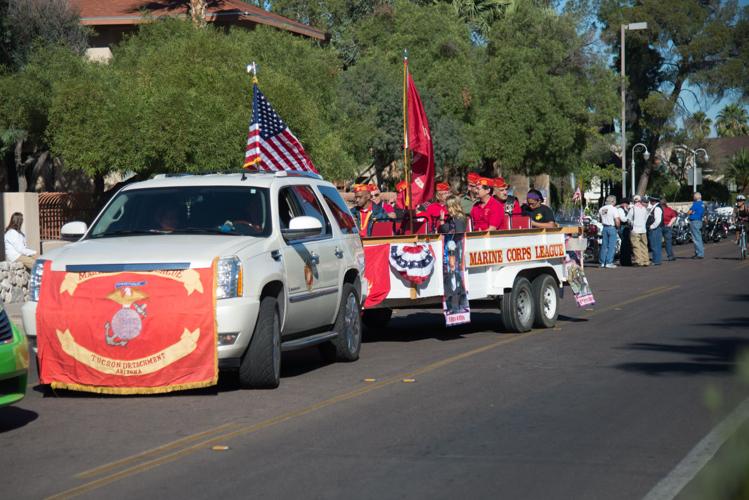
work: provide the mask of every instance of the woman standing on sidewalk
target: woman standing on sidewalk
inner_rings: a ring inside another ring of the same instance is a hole
[[[4,240],[5,246],[5,257],[7,261],[14,262],[21,262],[30,271],[35,260],[31,257],[36,254],[35,250],[28,248],[25,235],[21,230],[23,223],[23,215],[19,212],[14,212],[11,217],[9,223],[6,228]]]

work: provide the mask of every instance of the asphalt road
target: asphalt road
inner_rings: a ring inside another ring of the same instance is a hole
[[[568,288],[557,328],[520,335],[502,333],[499,313],[489,310],[474,311],[471,326],[445,329],[440,312],[408,311],[397,314],[388,329],[371,334],[357,363],[324,365],[315,349],[284,354],[282,387],[273,391],[243,391],[224,378],[217,389],[151,397],[109,397],[64,393],[48,398],[32,386],[21,404],[0,410],[0,495],[4,498],[39,498],[57,495],[96,498],[515,498],[625,499],[644,497],[713,429],[749,395],[749,388],[734,375],[738,353],[749,344],[749,263],[735,260],[736,247],[726,242],[708,246],[704,262],[683,258],[656,268],[588,269],[588,275],[598,303],[592,310],[577,309]],[[690,256],[691,246],[677,248],[677,255]]]

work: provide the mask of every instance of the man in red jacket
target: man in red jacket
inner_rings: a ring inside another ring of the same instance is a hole
[[[677,212],[667,205],[666,199],[665,198],[661,200],[661,207],[663,211],[663,237],[665,241],[665,248],[667,255],[667,261],[675,261],[676,259],[673,252],[672,243],[672,228],[678,216]]]
[[[477,192],[479,200],[474,205],[470,214],[472,221],[474,231],[496,230],[501,228],[503,221],[504,213],[498,201],[492,196],[494,180],[482,177],[477,182]]]

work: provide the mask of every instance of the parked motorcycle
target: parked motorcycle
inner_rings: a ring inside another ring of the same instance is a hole
[[[688,216],[688,214],[680,211],[672,227],[672,240],[673,244],[678,245],[688,243],[692,240]]]

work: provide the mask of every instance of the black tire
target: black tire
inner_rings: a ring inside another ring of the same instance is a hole
[[[501,302],[502,321],[506,329],[512,332],[523,333],[531,330],[534,322],[535,310],[531,284],[527,278],[520,277],[516,279],[511,292],[503,295]]]
[[[241,387],[256,389],[270,389],[278,387],[280,379],[281,345],[280,323],[276,297],[262,297],[260,305],[258,319],[249,346],[242,359],[239,370],[239,380]]]
[[[331,347],[321,346],[321,354],[326,361],[336,361],[351,362],[359,359],[362,340],[362,333],[361,310],[358,293],[352,284],[344,283],[341,296],[341,301],[333,330],[339,334],[333,340],[326,344]]]
[[[534,316],[534,326],[540,328],[554,328],[558,316],[559,302],[559,292],[556,280],[548,274],[543,274],[536,277],[531,284],[533,297],[535,313]]]
[[[363,311],[362,320],[365,326],[369,328],[376,329],[385,328],[388,324],[393,314],[393,310],[388,308],[382,308],[378,309],[367,309]]]

